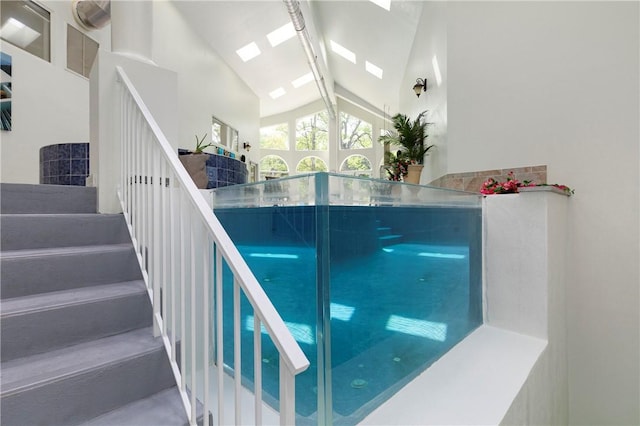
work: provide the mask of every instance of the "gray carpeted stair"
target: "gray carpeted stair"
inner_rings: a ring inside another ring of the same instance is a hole
[[[122,215],[95,214],[96,188],[35,185],[0,184],[0,248],[0,304],[1,359],[0,424],[5,426],[42,425],[187,425],[187,420],[162,341],[151,336],[152,309]]]

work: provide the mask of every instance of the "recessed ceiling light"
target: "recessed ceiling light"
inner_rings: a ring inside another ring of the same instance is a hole
[[[281,87],[269,93],[269,95],[272,99],[276,99],[286,94],[286,91]]]
[[[382,79],[383,74],[383,70],[375,65],[371,63],[367,60],[365,63],[366,72],[367,71],[380,79]]]
[[[274,47],[295,36],[295,30],[291,22],[273,31],[267,35],[267,37],[272,47]]]
[[[252,42],[237,50],[236,52],[244,62],[246,62],[255,57],[259,55],[261,52],[255,42]]]
[[[388,11],[390,11],[391,1],[392,0],[368,0],[375,4]]]
[[[310,72],[292,81],[292,84],[294,88],[298,88],[312,81],[313,81],[313,74]]]
[[[334,52],[339,55],[346,59],[355,64],[356,62],[356,57],[355,53],[349,50],[337,43],[332,40],[330,40],[331,47],[333,51]]]

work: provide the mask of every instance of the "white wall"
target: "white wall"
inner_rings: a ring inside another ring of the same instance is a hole
[[[205,133],[211,138],[211,117],[215,116],[227,124],[239,131],[240,144],[246,140],[253,146],[259,146],[259,99],[239,77],[216,55],[212,52],[207,44],[193,32],[172,3],[167,1],[161,1],[153,3],[153,61],[159,66],[177,72],[178,76],[178,118],[179,125],[177,146],[190,149],[195,148],[195,134],[201,136]],[[240,154],[246,154],[249,160],[255,155],[254,150],[247,154],[241,150]]]
[[[414,42],[401,87],[400,98],[400,113],[406,114],[413,119],[422,111],[428,110],[427,121],[433,123],[429,128],[427,143],[437,145],[430,150],[424,162],[425,166],[421,178],[421,183],[425,184],[447,173],[448,146],[447,141],[447,64],[447,4],[443,2],[425,2]],[[411,88],[416,82],[417,78],[427,78],[428,84],[428,90],[417,97]],[[442,80],[438,85],[434,65],[434,56],[440,70]]]
[[[448,2],[447,7],[448,173],[547,163],[550,182],[564,183],[576,189],[569,206],[569,242],[567,296],[570,424],[640,424],[639,358],[639,241],[638,237],[639,197],[639,98],[640,3],[634,2]]]
[[[72,18],[70,1],[41,1],[40,4],[51,13],[51,63],[43,60],[4,41],[0,45],[0,50],[12,56],[12,84],[13,88],[12,107],[13,130],[0,132],[1,167],[0,178],[2,182],[39,184],[39,149],[46,145],[69,142],[87,142],[89,138],[89,80],[66,69],[66,39],[67,23],[85,33],[100,44],[100,49],[110,50],[110,31],[109,26],[101,30],[88,32],[82,29]]]

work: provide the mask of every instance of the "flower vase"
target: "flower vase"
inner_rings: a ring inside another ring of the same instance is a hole
[[[404,179],[405,183],[415,184],[419,184],[421,175],[424,165],[418,164],[409,164],[408,167],[408,172]]]

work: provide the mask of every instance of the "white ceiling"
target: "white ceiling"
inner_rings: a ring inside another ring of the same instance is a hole
[[[327,71],[324,76],[331,93],[334,83],[381,110],[397,111],[400,87],[422,10],[422,1],[392,1],[390,12],[366,0],[337,1],[327,0],[303,0],[302,10],[310,38],[319,43],[321,52],[315,52]],[[316,84],[312,82],[296,89],[290,82],[311,71],[298,36],[272,48],[265,35],[291,21],[286,5],[280,0],[246,1],[174,1],[177,8],[193,28],[260,98],[262,117],[291,110],[321,98]],[[258,45],[262,54],[246,62],[242,61],[235,51],[253,41]],[[356,53],[356,65],[334,53],[330,46],[330,39]],[[383,69],[383,78],[379,79],[365,70],[365,60]],[[279,87],[285,88],[285,95],[274,100],[268,94]]]

